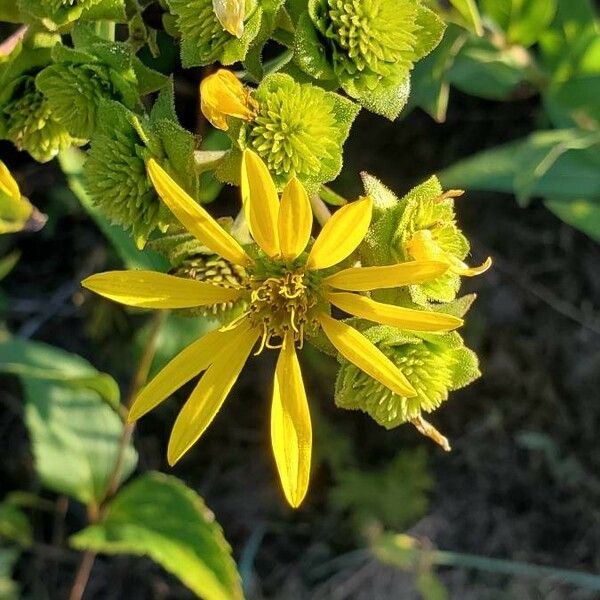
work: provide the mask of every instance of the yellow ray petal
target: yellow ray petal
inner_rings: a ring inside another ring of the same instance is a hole
[[[294,260],[304,251],[310,238],[313,220],[310,202],[306,190],[296,177],[292,177],[284,189],[279,210],[278,227],[281,255],[285,260]]]
[[[184,349],[175,357],[143,388],[136,398],[128,414],[128,422],[132,422],[138,419],[161,403],[178,389],[212,364],[218,349],[229,342],[231,337],[236,334],[236,329],[225,331],[213,331],[209,332]]]
[[[391,288],[407,285],[421,283],[438,277],[446,272],[450,266],[446,263],[433,261],[412,261],[388,266],[374,266],[350,268],[341,271],[324,279],[323,282],[338,289],[353,291],[368,291],[376,289]]]
[[[372,377],[397,394],[406,397],[412,397],[416,395],[416,391],[397,367],[371,342],[362,334],[342,321],[338,321],[324,314],[320,314],[319,321],[325,334],[342,356]]]
[[[1,191],[13,199],[13,200],[18,201],[21,199],[21,195],[19,187],[9,170],[4,163],[0,160],[0,191]]]
[[[288,503],[295,508],[299,506],[306,495],[309,481],[312,443],[312,433],[310,413],[301,373],[292,337],[286,336],[276,367],[271,415],[271,436],[274,455],[282,486]]]
[[[339,263],[350,255],[358,246],[365,237],[371,220],[372,208],[373,203],[371,197],[365,197],[357,201],[350,203],[338,210],[324,226],[310,252],[307,262],[308,269],[324,269]]]
[[[215,221],[208,212],[193,200],[158,164],[154,159],[150,159],[147,164],[148,174],[158,194],[184,227],[200,241],[216,253],[233,263],[245,266],[249,263],[250,259],[238,242]]]
[[[82,286],[100,295],[125,305],[144,308],[160,308],[165,309],[201,306],[233,301],[241,297],[242,291],[237,289],[220,287],[212,284],[152,271],[133,271],[112,271],[92,275],[81,282]]]
[[[333,293],[326,293],[327,300],[337,307],[346,312],[358,317],[412,331],[449,331],[455,329],[463,324],[463,320],[448,314],[431,311],[416,310],[377,302],[367,297],[345,292]]]
[[[275,185],[266,165],[258,155],[250,150],[245,150],[243,154],[241,176],[241,191],[244,210],[250,231],[254,239],[268,256],[273,257],[279,254],[278,223],[279,201]]]
[[[175,464],[189,449],[198,439],[210,424],[233,386],[259,336],[259,331],[250,328],[246,320],[236,331],[230,341],[219,349],[212,364],[205,373],[178,415],[172,430],[169,442],[167,456],[170,465]]]
[[[468,267],[468,265],[461,261],[458,261],[459,265],[455,265],[453,262],[451,269],[456,273],[462,276],[471,277],[479,275],[487,271],[492,265],[492,260],[489,256],[480,266],[476,267]]]
[[[227,131],[229,127],[227,120],[228,116],[246,120],[251,120],[255,115],[255,102],[250,95],[247,89],[231,71],[224,69],[219,69],[218,71],[204,78],[200,85],[200,96],[202,112],[215,128]]]
[[[244,30],[244,17],[246,0],[213,0],[213,8],[216,16],[223,28],[232,35],[238,38],[242,37]]]

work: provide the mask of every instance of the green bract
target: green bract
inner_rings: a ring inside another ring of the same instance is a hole
[[[193,196],[197,196],[198,180],[195,172],[193,154],[196,145],[193,136],[178,125],[173,105],[172,88],[162,92],[150,116],[138,116],[114,101],[105,101],[100,104],[99,126],[91,141],[91,147],[84,169],[86,188],[93,201],[111,221],[127,229],[131,229],[138,247],[143,247],[151,234],[157,227],[164,230],[171,221],[171,214],[160,201],[146,174],[146,162],[151,156],[161,161],[184,188]]]
[[[167,0],[170,11],[176,18],[177,28],[181,36],[181,56],[184,67],[201,66],[217,62],[228,65],[244,59],[252,42],[256,37],[260,29],[263,11],[258,0],[247,0],[246,7],[246,15],[243,35],[239,39],[225,30],[217,18],[213,8],[212,0]]]
[[[253,96],[258,105],[256,118],[230,130],[236,144],[220,172],[224,179],[237,181],[242,148],[248,147],[258,153],[266,162],[278,185],[283,186],[293,174],[310,189],[316,189],[320,184],[334,179],[341,171],[343,145],[359,109],[357,105],[339,95],[308,84],[298,84],[289,75],[275,74],[264,78]]]
[[[22,17],[33,23],[40,22],[48,29],[55,30],[65,25],[78,20],[111,20],[123,22],[126,20],[125,5],[125,0],[16,0]]]
[[[166,78],[142,65],[126,44],[108,42],[97,37],[85,27],[77,26],[72,33],[75,48],[71,49],[61,45],[54,46],[52,55],[54,63],[43,70],[36,78],[37,87],[44,93],[56,119],[73,135],[80,138],[89,139],[95,130],[98,106],[102,98],[117,100],[131,110],[141,111],[140,96],[160,88],[165,83]]]
[[[20,149],[27,150],[38,162],[48,162],[61,150],[73,144],[81,144],[81,140],[74,139],[56,117],[51,106],[41,92],[35,86],[35,75],[51,61],[50,49],[41,47],[34,48],[18,45],[7,61],[0,65],[0,138],[10,140]]]
[[[350,95],[368,109],[391,119],[396,118],[406,103],[410,88],[410,72],[415,62],[427,55],[440,41],[445,27],[442,21],[431,11],[423,6],[419,0],[308,0],[308,12],[300,17],[296,30],[295,57],[297,64],[312,77],[321,80],[334,80]]]
[[[376,210],[370,232],[363,245],[362,258],[365,265],[389,264],[413,260],[410,250],[410,243],[417,232],[429,232],[433,241],[443,253],[461,261],[468,255],[470,247],[468,241],[457,226],[453,197],[444,195],[438,179],[434,176],[399,199],[374,177],[365,174],[363,178],[366,192],[374,198]],[[424,305],[429,301],[448,302],[455,299],[460,287],[460,275],[450,270],[443,275],[431,281],[422,284],[409,286],[410,299],[420,305]]]
[[[366,412],[379,424],[389,429],[419,417],[422,412],[431,413],[448,399],[449,392],[464,387],[480,376],[477,357],[474,352],[464,346],[464,342],[458,333],[440,335],[408,334],[391,327],[375,326],[363,332],[403,373],[417,392],[417,396],[410,398],[399,396],[343,359],[336,383],[335,402],[338,407]]]

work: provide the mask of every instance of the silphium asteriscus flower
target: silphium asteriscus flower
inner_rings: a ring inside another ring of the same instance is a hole
[[[448,264],[430,261],[363,268],[351,267],[335,269],[355,251],[368,231],[373,201],[367,196],[338,209],[311,245],[313,218],[307,192],[295,177],[290,180],[279,199],[276,187],[265,163],[253,151],[245,150],[242,162],[241,189],[244,214],[254,243],[243,246],[177,185],[155,160],[148,161],[148,173],[159,195],[185,228],[214,253],[244,268],[246,279],[236,289],[150,271],[107,272],[91,276],[82,283],[87,288],[120,303],[136,307],[167,309],[195,307],[245,298],[249,309],[229,324],[202,337],[176,356],[138,395],[129,413],[129,421],[134,421],[158,405],[180,387],[204,370],[202,377],[175,420],[168,447],[168,462],[174,465],[200,437],[216,415],[254,349],[257,354],[266,348],[279,350],[274,379],[271,415],[272,446],[285,497],[293,507],[298,507],[307,493],[311,460],[312,434],[310,412],[297,354],[305,339],[322,331],[340,355],[392,391],[408,398],[417,392],[389,358],[353,326],[330,315],[332,305],[351,315],[407,330],[437,332],[453,330],[462,324],[462,319],[438,312],[410,309],[373,301],[366,292],[372,289],[401,286],[435,277],[447,270]]]
[[[257,104],[251,96],[249,91],[232,72],[226,69],[221,69],[203,79],[200,85],[200,91],[201,111],[214,127],[226,131],[230,128],[226,118],[232,117],[248,121],[253,119],[256,115]]]

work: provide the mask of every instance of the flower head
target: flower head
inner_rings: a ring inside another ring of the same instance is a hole
[[[106,297],[131,306],[151,308],[187,308],[245,299],[249,309],[228,325],[199,339],[179,354],[140,392],[128,417],[133,421],[149,411],[201,371],[206,371],[176,419],[169,442],[168,459],[172,465],[199,439],[218,411],[255,346],[280,351],[275,372],[271,416],[271,434],[275,460],[287,501],[295,508],[302,502],[308,487],[312,442],[309,408],[296,351],[307,337],[322,331],[343,358],[398,395],[409,398],[417,393],[401,370],[385,354],[356,329],[330,315],[332,306],[354,316],[407,330],[438,332],[451,330],[463,324],[460,318],[436,312],[410,309],[374,301],[365,292],[374,289],[401,286],[435,277],[447,270],[447,264],[429,261],[368,268],[339,266],[355,251],[368,231],[373,201],[367,196],[342,208],[327,222],[311,246],[310,241],[313,222],[310,203],[303,185],[293,177],[285,187],[280,199],[266,164],[251,150],[244,151],[241,180],[243,210],[254,243],[243,247],[187,194],[153,159],[148,162],[148,173],[159,195],[184,227],[214,253],[244,269],[245,278],[237,288],[145,271],[101,273],[85,280],[82,285]]]
[[[34,77],[26,76],[15,88],[11,99],[2,108],[3,118],[6,124],[6,137],[12,141],[19,149],[28,151],[34,159],[40,162],[47,162],[56,156],[58,152],[74,144],[83,143],[70,136],[67,130],[57,119],[44,95],[36,88]]]
[[[398,260],[433,260],[448,264],[448,270],[437,278],[408,287],[412,301],[423,306],[429,301],[448,302],[455,299],[460,287],[461,277],[470,277],[481,274],[491,267],[492,261],[489,257],[480,266],[470,267],[464,262],[470,250],[469,242],[457,225],[454,200],[464,193],[459,190],[443,191],[437,178],[433,177],[415,188],[400,199],[373,177],[365,173],[363,177],[366,190],[377,199],[378,215],[373,224],[373,231],[379,231],[382,235],[370,235],[365,246],[364,260],[369,264],[377,264],[381,261]]]
[[[248,90],[230,70],[221,69],[203,79],[200,85],[201,110],[205,116],[215,128],[227,131],[229,127],[226,117],[233,117],[245,120],[252,120],[256,115],[256,104]]]
[[[308,0],[308,15],[302,17],[297,28],[296,55],[297,61],[303,69],[316,78],[337,79],[344,90],[367,108],[390,118],[395,118],[406,102],[409,89],[409,74],[415,62],[429,53],[440,42],[444,28],[443,22],[419,0]]]

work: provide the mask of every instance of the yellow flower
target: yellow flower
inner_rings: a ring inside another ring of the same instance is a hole
[[[492,260],[490,256],[479,267],[470,267],[465,263],[450,253],[445,251],[436,243],[430,230],[425,229],[416,232],[412,237],[407,244],[407,251],[412,258],[417,261],[433,260],[447,263],[451,272],[461,276],[471,277],[479,275],[485,272],[492,266]]]
[[[462,325],[462,320],[450,315],[383,304],[357,292],[408,285],[437,277],[448,269],[447,263],[428,261],[369,267],[352,267],[333,272],[331,268],[347,259],[365,237],[371,220],[372,201],[368,196],[343,207],[328,221],[308,251],[313,222],[308,194],[295,177],[287,184],[280,199],[266,165],[253,151],[245,150],[242,163],[241,188],[244,213],[255,244],[243,247],[202,208],[186,194],[154,160],[148,162],[148,173],[159,195],[181,223],[209,249],[231,262],[243,266],[247,278],[237,289],[148,271],[111,272],[94,275],[82,282],[85,287],[111,299],[130,306],[167,309],[208,305],[245,298],[249,310],[222,329],[207,334],[182,351],[141,391],[130,410],[129,420],[137,420],[202,371],[206,371],[175,421],[168,447],[168,462],[173,465],[198,439],[216,415],[255,346],[280,350],[275,372],[271,417],[272,446],[285,497],[294,508],[302,502],[308,487],[312,441],[311,418],[296,351],[305,338],[321,330],[343,357],[400,396],[414,396],[416,392],[401,371],[359,331],[329,315],[332,305],[352,315],[409,330],[448,331]]]
[[[21,195],[19,187],[17,183],[4,163],[0,160],[0,234],[15,232],[20,231],[24,228],[35,210],[27,199]]]
[[[218,20],[226,31],[238,38],[242,37],[244,30],[244,26],[245,8],[246,0],[213,0],[213,8]]]
[[[232,72],[225,69],[221,69],[203,79],[200,85],[201,110],[205,116],[214,127],[224,131],[228,130],[227,116],[246,120],[250,120],[255,117],[257,105],[246,88],[235,76]]]

